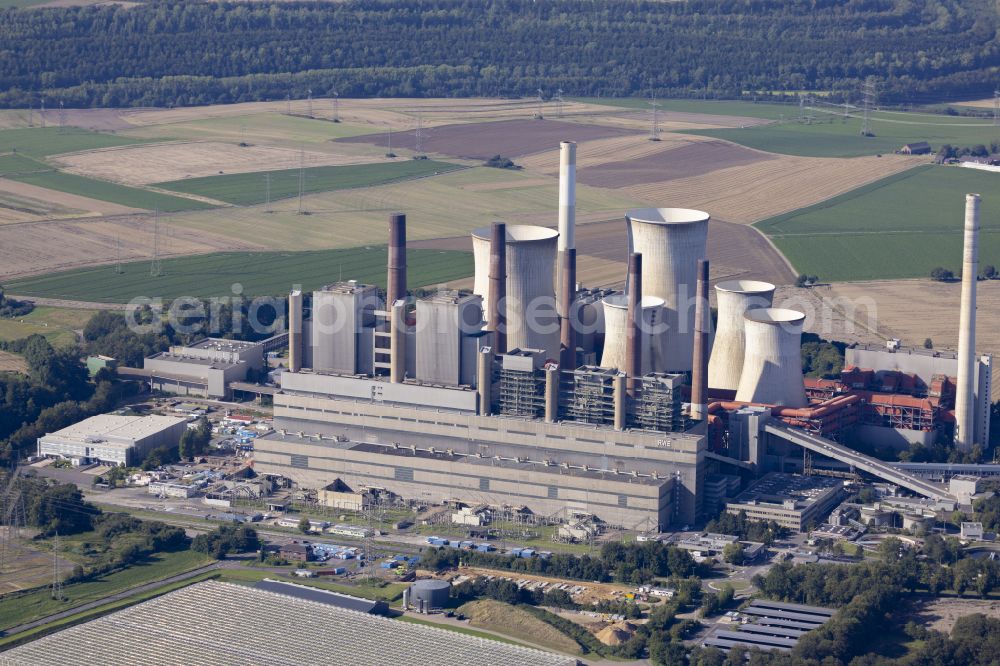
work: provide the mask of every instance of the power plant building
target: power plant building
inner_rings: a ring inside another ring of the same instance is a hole
[[[161,447],[176,446],[187,429],[187,420],[179,417],[154,415],[142,416],[124,416],[105,414],[91,417],[55,432],[46,434],[37,440],[37,452],[39,456],[73,460],[83,464],[94,462],[119,466],[129,466],[139,464],[151,450]]]

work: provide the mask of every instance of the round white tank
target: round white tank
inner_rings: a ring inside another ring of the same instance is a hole
[[[705,258],[708,227],[710,215],[702,211],[678,208],[648,208],[629,210],[626,214],[628,237],[628,251],[642,254],[642,278],[643,294],[664,299],[664,320],[667,330],[663,343],[663,366],[655,368],[656,371],[690,371],[692,367],[695,315],[694,311],[698,260]]]
[[[554,282],[558,232],[549,228],[527,225],[506,225],[506,299],[507,349],[544,349],[549,358],[558,358],[559,346],[559,325],[556,313]],[[481,227],[472,232],[475,269],[474,292],[483,298],[485,316],[488,322],[492,312],[488,291],[490,247],[490,227]]]
[[[600,364],[602,368],[613,368],[625,373],[627,367],[626,344],[628,325],[628,312],[627,295],[620,292],[607,295],[603,300],[603,305],[605,332],[605,342]],[[642,319],[640,334],[641,346],[640,373],[644,375],[654,371],[662,363],[660,337],[656,333],[663,324],[664,300],[654,296],[644,296],[641,301]]]
[[[805,315],[798,311],[776,308],[760,308],[746,311],[743,316],[745,324],[745,348],[744,361],[736,397],[737,401],[760,403],[797,408],[808,404],[804,388],[801,360],[801,336]]]
[[[745,350],[745,326],[744,313],[751,309],[771,307],[775,285],[766,282],[747,280],[733,280],[718,283],[715,287],[718,309],[717,327],[708,367],[708,388],[738,390],[743,365]]]

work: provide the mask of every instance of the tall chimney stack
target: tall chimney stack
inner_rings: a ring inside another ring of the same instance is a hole
[[[561,314],[560,325],[561,334],[560,339],[561,353],[560,366],[565,370],[571,372],[576,369],[576,339],[572,308],[575,294],[576,274],[576,248],[568,248],[562,254],[563,263],[561,267],[562,272],[559,309]]]
[[[288,368],[290,372],[300,372],[302,365],[302,293],[299,289],[290,292],[288,301],[289,317],[288,329],[289,333],[289,361]]]
[[[494,222],[491,229],[489,276],[489,296],[488,301],[493,311],[488,318],[488,330],[492,333],[494,353],[498,355],[505,354],[507,350],[506,344],[506,225],[501,222]]]
[[[974,399],[976,330],[976,294],[978,274],[978,246],[980,194],[967,194],[964,225],[964,242],[962,274],[961,306],[958,351],[958,366],[955,411],[955,447],[963,451],[969,451],[975,443],[974,411]]]
[[[560,147],[559,196],[558,229],[559,233],[557,265],[560,273],[557,277],[557,293],[562,294],[565,286],[565,256],[568,250],[575,250],[575,219],[576,197],[576,155],[577,143],[569,141],[561,141]],[[575,288],[575,278],[574,283],[569,285],[571,289]],[[560,309],[564,300],[560,296]],[[575,258],[573,269],[575,275]],[[565,311],[559,314],[566,315]]]
[[[398,300],[406,298],[407,287],[406,262],[406,216],[402,213],[393,213],[389,219],[388,272],[386,303],[388,309]]]
[[[692,382],[690,416],[694,419],[702,420],[707,416],[706,384],[708,372],[708,355],[710,320],[708,288],[709,280],[709,262],[706,258],[698,261],[694,331],[694,347],[692,363]]]
[[[642,334],[640,329],[642,292],[642,255],[638,253],[630,253],[628,262],[627,285],[627,318],[626,341],[626,392],[630,398],[635,398],[641,369],[641,346]]]

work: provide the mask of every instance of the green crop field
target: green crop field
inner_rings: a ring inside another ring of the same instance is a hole
[[[153,138],[168,136],[175,139],[189,139],[194,140],[219,139],[252,143],[320,143],[334,139],[370,133],[373,128],[313,118],[307,118],[279,113],[268,112],[236,116],[228,116],[146,126],[125,130],[125,134],[132,137]]]
[[[29,172],[9,173],[5,176],[13,180],[72,194],[140,209],[157,210],[164,212],[172,212],[213,208],[211,204],[196,200],[89,178],[52,169],[45,170],[45,165],[37,163],[39,170]],[[24,168],[28,164],[22,163],[19,168]]]
[[[359,248],[298,252],[222,253],[163,260],[160,277],[150,277],[150,262],[136,262],[123,265],[124,272],[116,275],[112,266],[79,269],[18,280],[5,285],[8,292],[20,295],[115,303],[123,303],[140,296],[170,299],[182,296],[207,297],[232,295],[232,285],[239,283],[245,296],[286,294],[295,284],[308,291],[343,278],[385,286],[387,251],[385,245]],[[411,288],[434,285],[467,277],[473,274],[473,255],[465,252],[410,249],[408,253],[408,283]]]
[[[823,281],[847,281],[927,277],[933,268],[940,266],[956,272],[960,269],[965,197],[967,192],[977,192],[983,195],[980,264],[1000,265],[1000,174],[956,167],[924,166],[883,179],[816,205],[759,222],[755,226],[767,235],[801,273],[816,275]]]
[[[860,133],[863,122],[856,111],[849,119],[829,113],[805,110],[816,118],[810,123],[795,121],[800,111],[795,107],[785,108],[785,122],[751,127],[693,130],[688,133],[723,139],[761,150],[790,155],[825,157],[849,157],[894,152],[906,143],[928,141],[935,150],[947,143],[958,146],[987,145],[1000,138],[1000,128],[993,126],[991,121],[942,115],[883,111],[873,113],[871,123],[875,137],[863,137]]]
[[[0,153],[9,152],[23,153],[35,157],[43,157],[65,153],[131,144],[142,143],[147,140],[131,138],[107,133],[100,133],[74,127],[37,127],[31,128],[0,130]]]
[[[271,201],[296,196],[300,189],[300,169],[288,169],[275,171],[213,176],[158,183],[158,187],[170,190],[203,196],[238,205],[252,205],[265,203],[269,186]],[[301,170],[303,193],[311,193],[374,186],[456,170],[463,167],[453,164],[431,160],[409,160],[388,163],[335,166],[312,167]],[[270,186],[265,180],[270,177]]]
[[[797,106],[771,103],[761,103],[726,100],[663,99],[656,101],[663,120],[669,119],[669,111],[677,112],[720,115],[755,118],[770,120],[778,120],[783,116],[797,113]],[[651,110],[650,100],[646,98],[575,98],[573,101],[639,110]]]
[[[8,153],[4,154],[0,154],[0,177],[14,178],[20,176],[32,173],[38,173],[47,171],[51,171],[51,167],[24,155],[15,153]]]

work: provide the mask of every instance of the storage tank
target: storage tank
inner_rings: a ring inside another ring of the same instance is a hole
[[[603,307],[605,330],[605,341],[600,366],[615,369],[625,373],[627,366],[626,342],[628,325],[628,306],[626,293],[616,292],[604,297]],[[654,296],[643,296],[641,300],[642,322],[640,329],[640,376],[653,372],[652,368],[662,363],[660,337],[657,333],[663,327],[664,300]]]
[[[745,324],[745,346],[744,361],[736,397],[736,401],[795,407],[803,407],[807,405],[801,365],[801,336],[805,315],[798,311],[776,308],[759,308],[746,311],[743,316]]]
[[[508,349],[520,348],[543,349],[549,359],[559,359],[559,323],[556,311],[554,280],[558,232],[544,227],[525,225],[506,225],[506,345]],[[488,292],[490,253],[490,227],[483,227],[472,231],[475,267],[474,292],[484,299],[484,311],[489,318],[492,309]]]
[[[717,298],[718,316],[715,338],[709,362],[708,375],[708,387],[714,389],[737,390],[744,362],[745,346],[745,325],[744,314],[751,309],[771,307],[775,285],[766,282],[749,280],[733,280],[718,283],[715,288]]]
[[[705,258],[708,227],[710,215],[702,211],[678,208],[648,208],[629,210],[626,214],[629,253],[641,253],[643,294],[660,298],[664,300],[664,322],[668,327],[662,342],[663,365],[653,369],[659,372],[686,372],[692,369],[694,330],[694,310],[698,260]]]
[[[451,584],[447,581],[432,579],[422,579],[414,582],[410,587],[410,603],[419,607],[422,601],[428,610],[445,608],[449,601]]]

